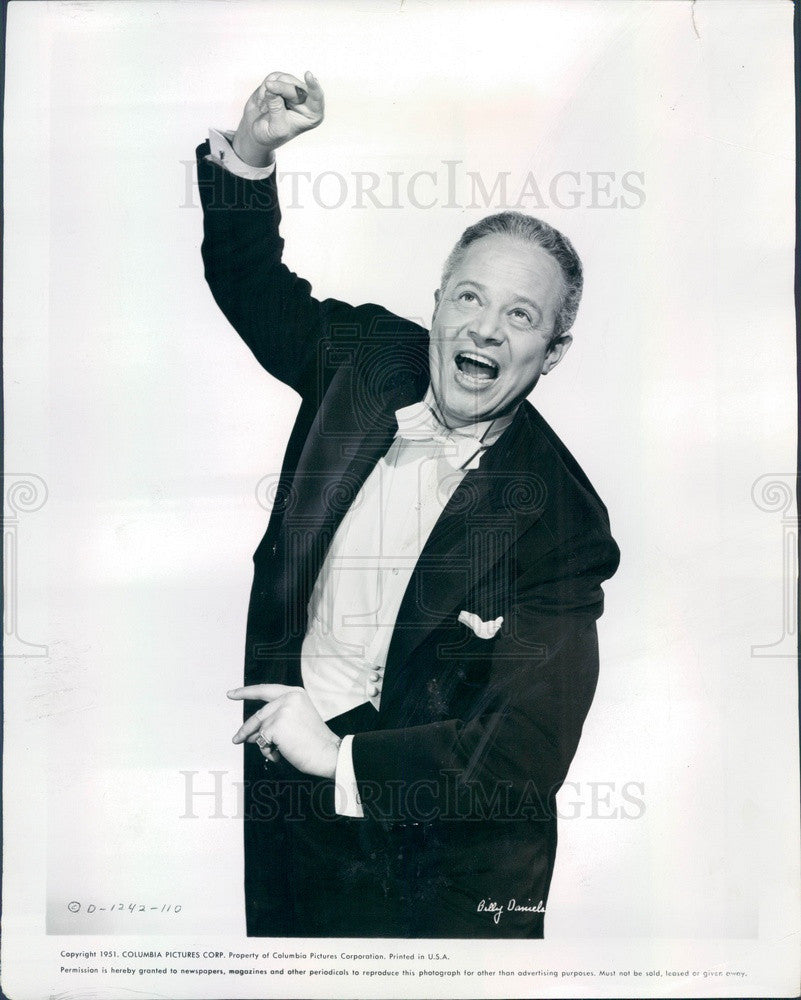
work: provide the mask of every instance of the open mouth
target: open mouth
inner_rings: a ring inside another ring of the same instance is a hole
[[[472,352],[461,352],[455,356],[455,362],[460,373],[468,377],[471,382],[491,382],[497,378],[499,371],[499,365],[488,357]]]

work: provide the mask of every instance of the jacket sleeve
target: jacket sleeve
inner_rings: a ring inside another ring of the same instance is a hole
[[[598,673],[597,619],[603,608],[602,581],[614,573],[620,556],[616,545],[609,536],[588,540],[586,536],[558,547],[541,564],[528,569],[520,580],[512,611],[496,638],[489,675],[475,710],[466,718],[454,718],[404,729],[382,730],[355,735],[351,749],[364,813],[378,819],[415,822],[441,818],[539,819],[564,780],[578,744],[584,721],[594,695]]]
[[[204,216],[204,237],[201,250],[208,284],[219,307],[265,369],[305,398],[319,391],[321,342],[338,327],[351,328],[360,311],[336,299],[318,300],[312,296],[309,282],[297,276],[282,263],[283,241],[279,235],[280,215],[275,173],[263,180],[244,180],[205,158],[210,149],[207,141],[197,148],[198,183]]]

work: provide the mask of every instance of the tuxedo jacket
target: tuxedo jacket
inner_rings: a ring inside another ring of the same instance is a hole
[[[425,544],[401,604],[385,665],[379,712],[368,703],[328,723],[340,735],[354,732],[353,761],[365,818],[338,818],[333,808],[333,782],[302,775],[285,763],[266,765],[257,747],[245,746],[245,897],[248,934],[270,936],[541,937],[556,848],[555,796],[573,758],[596,685],[598,669],[596,621],[603,609],[602,581],[614,574],[619,558],[604,505],[574,458],[533,406],[524,401],[511,424],[456,489]],[[204,212],[203,256],[206,279],[219,307],[265,369],[299,393],[301,404],[280,472],[266,478],[273,511],[256,553],[246,635],[245,684],[272,682],[301,685],[300,657],[308,600],[335,531],[367,477],[394,439],[396,410],[423,398],[428,382],[428,331],[374,304],[354,305],[313,296],[309,283],[283,265],[275,178],[246,182],[204,159],[209,144],[198,147],[198,180]],[[503,623],[495,635],[486,639],[458,620],[461,610]]]

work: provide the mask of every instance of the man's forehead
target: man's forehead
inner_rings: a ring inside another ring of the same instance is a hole
[[[530,295],[533,287],[541,292],[561,284],[561,268],[553,256],[539,245],[503,234],[491,234],[475,241],[466,247],[451,276],[451,284],[465,282],[486,286],[501,287],[506,291],[517,291],[521,296]]]

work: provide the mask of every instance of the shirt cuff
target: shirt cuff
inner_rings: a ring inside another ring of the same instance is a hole
[[[210,154],[206,156],[206,159],[217,164],[235,175],[248,180],[260,180],[265,179],[271,175],[275,169],[275,161],[265,167],[255,167],[248,164],[238,157],[233,148],[234,132],[209,128],[209,134]]]
[[[339,815],[355,818],[363,818],[364,814],[358,790],[353,762],[352,749],[353,735],[348,735],[343,737],[339,748],[335,776],[335,798],[334,802],[335,812]]]

